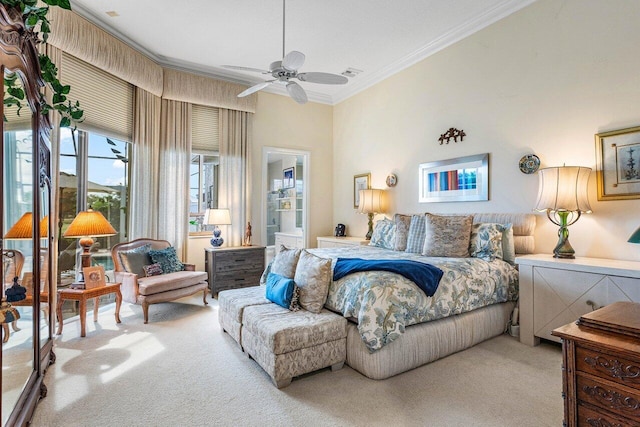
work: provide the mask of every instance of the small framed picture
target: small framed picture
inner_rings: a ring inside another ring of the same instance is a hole
[[[598,201],[611,200],[640,199],[640,127],[630,128],[595,134],[596,144],[596,172],[598,195]]]
[[[283,170],[283,179],[282,188],[284,189],[295,188],[295,169],[294,167],[290,167]]]
[[[362,190],[369,189],[370,187],[371,176],[370,172],[365,174],[355,175],[354,178],[354,208],[358,209],[359,203],[359,191]]]
[[[85,283],[85,289],[89,289],[106,286],[105,272],[103,266],[94,266],[92,267],[87,267],[83,268],[83,271]]]

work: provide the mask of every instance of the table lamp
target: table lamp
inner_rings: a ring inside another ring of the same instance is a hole
[[[587,189],[591,168],[574,166],[563,166],[561,167],[550,167],[539,170],[539,190],[537,203],[534,209],[541,212],[546,212],[550,221],[560,227],[558,232],[559,240],[553,251],[555,258],[566,258],[571,259],[575,258],[575,252],[568,240],[569,236],[568,226],[574,224],[580,217],[582,213],[592,213],[588,198]]]
[[[211,240],[211,245],[215,248],[219,247],[223,244],[224,240],[221,236],[221,231],[218,225],[231,225],[230,213],[229,209],[207,209],[205,212],[204,219],[203,223],[209,225],[214,225],[213,237]]]
[[[20,240],[31,240],[33,233],[33,217],[32,212],[26,212],[7,232],[4,237],[5,239]],[[48,238],[48,216],[44,216],[40,222],[40,238]]]
[[[379,189],[365,189],[363,190],[359,190],[359,200],[358,211],[359,213],[368,214],[368,231],[366,235],[366,240],[370,240],[373,233],[373,218],[374,214],[385,212],[387,208],[386,191]]]
[[[86,211],[80,211],[62,236],[66,238],[80,238],[79,243],[83,249],[81,257],[81,268],[78,274],[78,282],[83,283],[84,279],[82,272],[82,268],[91,267],[91,259],[90,248],[94,242],[93,237],[102,237],[116,235],[116,231],[101,213],[90,208]]]

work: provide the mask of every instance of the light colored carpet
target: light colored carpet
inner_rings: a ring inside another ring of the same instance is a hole
[[[347,366],[335,373],[327,369],[295,379],[290,386],[281,390],[276,389],[257,363],[245,356],[231,338],[220,329],[217,319],[217,301],[209,298],[210,305],[205,308],[195,295],[173,303],[158,304],[150,306],[150,324],[143,324],[141,307],[123,303],[120,324],[116,324],[113,316],[114,304],[103,307],[98,323],[87,320],[87,337],[79,338],[79,318],[67,319],[62,335],[56,338],[56,363],[50,367],[45,378],[49,393],[39,404],[34,415],[32,426],[285,426],[361,426],[384,425],[407,426],[561,426],[563,416],[561,390],[561,349],[547,343],[533,349],[504,334],[464,351],[403,374],[381,381],[370,380]]]

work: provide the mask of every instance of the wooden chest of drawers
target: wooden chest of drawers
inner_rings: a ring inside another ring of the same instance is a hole
[[[265,257],[265,247],[261,246],[248,246],[244,247],[205,248],[205,268],[208,274],[208,282],[213,298],[217,297],[218,292],[229,289],[239,288],[259,285],[259,280],[264,269]]]
[[[565,426],[631,426],[640,427],[640,304],[628,302],[616,302],[582,317],[578,322],[569,324],[554,330],[552,334],[563,339],[563,396],[565,400]]]

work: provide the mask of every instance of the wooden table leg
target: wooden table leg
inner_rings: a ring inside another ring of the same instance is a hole
[[[86,297],[85,299],[84,297],[80,299],[80,313],[81,333],[81,337],[85,337],[86,335]]]
[[[119,289],[116,291],[116,295],[115,297],[116,301],[115,318],[115,319],[117,323],[121,323],[121,321],[119,315],[122,299],[121,291]]]
[[[58,324],[58,326],[56,334],[59,335],[62,333],[63,326],[62,311],[63,298],[61,293],[59,293],[57,299],[56,316]]]
[[[8,342],[9,338],[10,330],[9,332],[9,327],[7,323],[3,323],[2,325],[2,329],[3,333],[2,343],[4,343]]]
[[[93,321],[96,322],[98,321],[98,317],[99,301],[99,297],[95,297],[94,300],[94,312]]]

